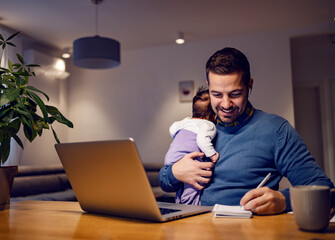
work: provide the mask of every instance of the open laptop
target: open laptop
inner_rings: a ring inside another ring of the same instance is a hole
[[[203,206],[198,206],[161,202],[157,202],[138,153],[134,140],[130,138],[129,139],[119,140],[71,143],[56,144],[55,147],[80,205],[82,209],[87,212],[109,215],[141,219],[151,221],[162,222],[192,215],[211,211],[213,207]]]

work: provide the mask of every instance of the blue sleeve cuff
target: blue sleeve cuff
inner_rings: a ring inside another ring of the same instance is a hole
[[[175,177],[172,171],[172,166],[174,165],[170,165],[167,169],[167,174],[168,180],[171,185],[178,185],[178,184],[182,182],[175,178]]]
[[[159,173],[159,182],[161,187],[163,191],[170,192],[175,192],[180,188],[181,188],[183,183],[174,177],[172,170],[172,165],[166,165],[164,166],[163,166]]]
[[[279,191],[284,195],[286,203],[286,207],[285,212],[289,212],[292,211],[291,203],[290,201],[290,197],[289,188],[286,188],[286,189]]]

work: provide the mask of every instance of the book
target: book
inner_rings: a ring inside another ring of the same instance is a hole
[[[231,206],[227,205],[215,204],[213,208],[212,212],[214,215],[214,217],[224,217],[243,218],[251,218],[252,216],[252,212],[248,210],[246,210],[241,206]]]

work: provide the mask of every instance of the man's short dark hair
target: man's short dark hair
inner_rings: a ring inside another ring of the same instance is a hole
[[[210,100],[209,91],[207,87],[202,86],[198,89],[196,94],[193,98],[192,112],[192,116],[193,118],[197,118],[206,119],[213,122],[215,118],[215,114],[211,107]]]
[[[208,79],[209,72],[211,72],[219,75],[240,74],[242,80],[247,89],[250,81],[251,76],[250,71],[250,66],[247,57],[243,53],[238,50],[234,48],[230,48],[226,47],[214,53],[208,60],[206,64],[206,77],[209,84],[209,77]]]

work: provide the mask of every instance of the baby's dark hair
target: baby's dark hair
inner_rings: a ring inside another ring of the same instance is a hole
[[[214,122],[215,118],[215,114],[211,107],[210,100],[209,91],[207,87],[203,86],[201,86],[197,91],[197,92],[193,99],[192,113],[192,117],[195,118],[207,119],[208,120]]]

